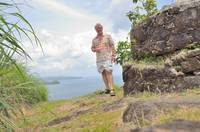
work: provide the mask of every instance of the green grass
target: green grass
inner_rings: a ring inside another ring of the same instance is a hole
[[[149,67],[153,67],[151,66],[155,67],[158,67],[159,68],[164,66],[165,60],[164,58],[158,58],[154,60],[155,59],[151,59],[146,58],[139,60],[134,60],[128,61],[123,64],[124,66],[127,65],[133,65],[139,68],[140,69],[148,68]]]
[[[152,125],[165,123],[176,119],[180,119],[189,120],[196,121],[200,121],[200,108],[196,108],[180,107],[182,108],[175,109],[171,109],[166,112],[161,112],[163,113],[159,115],[154,118],[151,123]]]
[[[138,93],[134,95],[132,95],[130,96],[138,99],[145,100],[146,100],[159,97],[163,95],[160,95],[162,94],[150,92],[144,91],[145,92]]]
[[[76,118],[71,120],[71,121],[61,123],[57,125],[48,127],[40,127],[39,131],[62,131],[63,126],[64,127],[70,127],[68,130],[87,131],[97,132],[106,131],[107,131],[114,128],[113,123],[114,122],[120,118],[121,120],[121,115],[123,111],[123,109],[119,109],[115,111],[106,112],[102,112],[101,110],[101,106],[107,103],[111,103],[111,102],[121,98],[123,97],[123,93],[121,88],[119,86],[115,86],[115,90],[118,96],[114,97],[110,97],[110,95],[102,95],[101,92],[103,91],[97,91],[93,93],[84,96],[78,97],[71,99],[62,100],[54,101],[40,102],[42,103],[35,104],[30,108],[28,107],[24,108],[24,116],[21,116],[15,120],[17,121],[21,120],[16,124],[22,129],[35,128],[41,125],[43,125],[47,124],[50,120],[60,117],[65,116],[71,113],[71,111],[91,108],[95,109],[95,113],[94,111],[81,115]],[[83,123],[89,124],[82,127]]]
[[[123,107],[118,109],[114,109],[110,111],[102,111],[102,106],[109,103],[109,104],[115,101],[123,98],[123,90],[119,86],[115,86],[115,90],[118,96],[114,97],[110,97],[109,95],[102,95],[100,90],[93,93],[83,96],[70,99],[63,100],[42,102],[34,105],[32,107],[24,109],[24,115],[16,119],[17,122],[21,129],[22,130],[37,128],[38,131],[49,132],[60,132],[64,131],[81,132],[107,132],[120,130],[121,131],[130,130],[130,128],[145,126],[164,123],[174,119],[200,120],[199,113],[199,108],[191,108],[193,109],[188,108],[172,109],[165,111],[165,114],[161,111],[151,122],[143,118],[145,117],[138,117],[138,124],[129,123],[125,124],[122,121],[122,115],[126,107]],[[200,93],[200,88],[195,88],[191,90],[187,90],[178,93],[158,94],[147,92],[140,93],[127,98],[127,102],[130,98],[131,102],[141,100],[145,101],[146,100],[159,98],[165,96],[165,97],[186,96],[194,96]],[[61,123],[52,126],[44,127],[48,122],[56,118],[65,116],[70,114],[74,111],[79,110],[89,109],[92,108],[96,110],[80,115],[74,118],[69,121],[65,121]]]
[[[88,123],[87,127],[82,129],[81,131],[84,132],[107,132],[112,131],[113,128],[114,130],[115,125],[114,121],[118,120],[119,116],[122,112],[122,111],[120,108],[119,110],[110,112],[104,112],[106,113],[101,112],[97,113],[89,113],[85,115],[81,116],[80,116],[78,120],[87,122]]]
[[[18,69],[13,65],[11,65],[11,66],[3,68],[0,69],[0,79],[1,77],[0,84],[0,92],[2,93],[0,96],[0,98],[4,98],[4,99],[8,97],[12,98],[15,97],[15,101],[20,102],[22,102],[32,104],[37,103],[41,101],[46,101],[48,97],[48,95],[46,87],[43,82],[28,73],[26,69],[22,65],[18,65]],[[14,94],[15,96],[12,95]]]
[[[5,131],[11,130],[18,127],[12,120],[17,117],[16,116],[16,115],[21,114],[23,115],[20,107],[25,104],[31,105],[43,101],[47,101],[48,99],[48,95],[46,87],[43,82],[42,82],[35,77],[29,74],[25,68],[21,65],[18,65],[18,69],[15,65],[11,65],[9,66],[0,68],[0,118],[1,125],[0,126],[0,130]]]

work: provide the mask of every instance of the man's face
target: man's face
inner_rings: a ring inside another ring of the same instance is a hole
[[[103,32],[103,28],[102,25],[98,24],[100,25],[96,25],[95,28],[95,29],[98,34]]]

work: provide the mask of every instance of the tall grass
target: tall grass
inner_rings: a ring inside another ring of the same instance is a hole
[[[21,11],[18,5],[21,5],[21,3],[16,3],[12,0],[10,0],[11,2],[12,3],[0,2],[0,67],[2,67],[8,64],[8,62],[15,62],[15,60],[13,60],[13,56],[16,54],[23,56],[26,58],[32,58],[26,52],[23,47],[22,38],[26,38],[26,39],[30,40],[31,43],[34,44],[41,46],[40,42],[38,38],[35,33],[34,29],[33,28],[27,19],[23,16]],[[9,0],[5,0],[7,1]]]
[[[1,68],[0,69],[0,130],[8,131],[9,129],[11,130],[16,128],[18,126],[15,126],[12,122],[12,118],[19,113],[24,114],[20,112],[20,108],[21,104],[33,104],[37,103],[41,101],[45,101],[48,99],[47,90],[44,84],[44,83],[37,79],[32,75],[28,73],[24,66],[18,65],[18,69],[15,65],[10,65],[9,67]]]
[[[1,68],[0,71],[0,91],[1,93],[0,98],[5,98],[3,99],[10,98],[7,102],[14,103],[25,103],[32,104],[47,100],[47,91],[45,86],[43,82],[39,80],[35,77],[33,75],[29,74],[28,73],[25,67],[21,65],[18,65],[18,68],[17,68],[13,65],[10,66],[5,68]]]
[[[22,39],[27,39],[34,45],[41,46],[40,42],[33,28],[27,19],[23,16],[21,11],[18,5],[22,5],[21,3],[17,3],[13,0],[5,0],[5,2],[0,0],[0,131],[12,131],[16,127],[14,123],[12,123],[12,117],[18,115],[16,114],[20,111],[19,106],[20,104],[25,103],[32,104],[41,101],[47,100],[47,92],[44,84],[28,73],[25,67],[16,63],[15,59],[13,59],[16,54],[24,57],[24,59],[31,58],[26,52],[23,47]]]

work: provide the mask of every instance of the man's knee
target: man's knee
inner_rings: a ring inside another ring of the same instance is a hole
[[[107,74],[112,74],[112,70],[108,70],[106,69],[103,71]]]

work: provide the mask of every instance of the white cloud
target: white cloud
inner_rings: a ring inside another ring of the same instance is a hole
[[[32,72],[36,72],[43,76],[52,75],[86,75],[84,76],[97,74],[95,59],[95,54],[91,52],[91,42],[93,38],[96,34],[94,30],[94,24],[97,22],[101,22],[104,26],[104,30],[110,34],[111,34],[116,43],[118,40],[125,40],[128,34],[127,30],[118,29],[117,32],[113,32],[112,28],[117,22],[120,18],[118,10],[121,6],[119,5],[124,2],[121,0],[113,0],[112,5],[115,5],[116,9],[110,7],[109,14],[105,14],[105,16],[95,16],[79,9],[71,7],[65,4],[60,1],[52,0],[43,0],[41,1],[37,0],[33,0],[34,4],[34,11],[31,15],[36,18],[33,23],[37,25],[38,35],[42,43],[44,55],[39,47],[32,47],[32,45],[25,41],[26,50],[30,55],[34,61],[30,61],[26,64],[28,64]],[[113,14],[117,8],[116,14],[112,15]],[[50,14],[45,14],[47,10]],[[51,20],[53,21],[47,21],[46,19]],[[44,25],[39,25],[42,23]]]
[[[53,0],[33,0],[33,2],[34,2],[40,6],[42,6],[44,8],[49,9],[49,11],[58,12],[59,14],[63,14],[76,17],[86,18],[86,19],[91,17],[88,15],[84,15],[87,14],[83,12],[85,11],[81,11],[70,7],[65,4],[60,2],[61,1]]]
[[[112,26],[110,22],[105,19],[104,18],[92,13],[88,13],[86,9],[80,9],[76,7],[76,8],[70,5],[68,5],[60,0],[33,0],[30,4],[34,7],[32,11],[32,14],[29,14],[40,19],[35,19],[33,20],[35,24],[39,28],[44,28],[54,32],[60,33],[64,33],[71,34],[79,32],[85,32],[91,29],[93,29],[93,26],[98,22],[100,22],[106,25],[106,28],[111,28]]]
[[[42,50],[38,47],[37,48],[33,48],[31,44],[26,43],[26,51],[29,53],[33,60],[28,62],[28,66],[32,69],[32,72],[36,72],[43,76],[48,75],[56,74],[59,75],[70,75],[74,73],[74,72],[86,75],[90,73],[87,72],[92,70],[96,72],[95,53],[91,52],[91,42],[93,38],[96,34],[93,30],[91,31],[74,34],[69,36],[65,35],[57,35],[56,33],[50,32],[46,30],[40,30],[42,31],[38,34],[42,43],[43,51],[44,49],[44,54],[42,54]],[[108,33],[111,34],[115,42],[119,41],[120,40],[125,40],[125,39],[127,35],[127,31],[120,30],[120,32],[116,33]],[[92,73],[95,74],[97,73]]]
[[[28,63],[31,68],[34,72],[38,72],[42,74],[47,74],[52,72],[52,73],[56,72],[60,73],[64,72],[66,73],[78,65],[81,65],[80,62],[85,62],[86,65],[90,65],[94,63],[95,59],[93,55],[90,50],[92,36],[94,36],[92,32],[80,33],[75,34],[71,36],[64,36],[66,35],[61,36],[56,34],[57,33],[52,33],[46,30],[42,30],[40,34],[39,34],[42,45],[44,51],[44,55],[43,55],[41,50],[38,46],[37,48],[33,48],[31,44],[26,44],[26,51],[29,53],[33,60]]]
[[[113,6],[114,5],[118,5],[123,3],[126,2],[131,1],[129,0],[111,0],[111,5]]]

